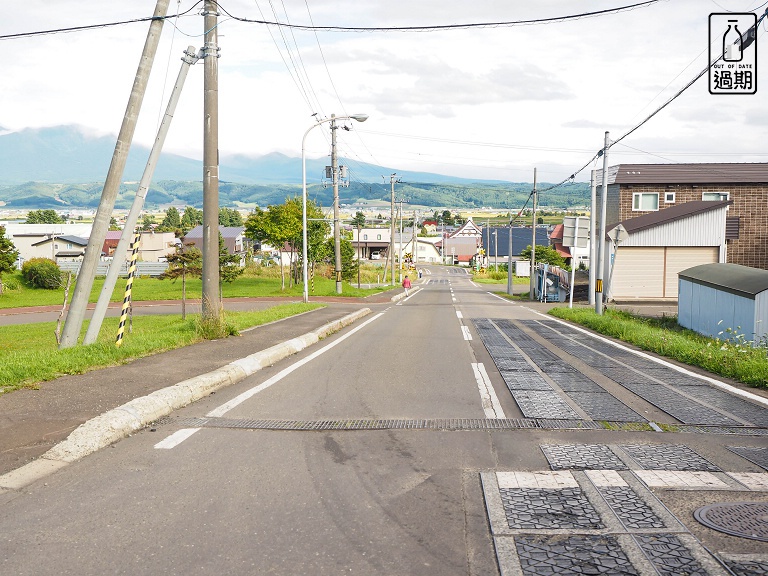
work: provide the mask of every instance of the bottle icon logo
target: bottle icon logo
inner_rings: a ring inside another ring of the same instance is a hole
[[[728,19],[728,27],[723,37],[723,59],[727,62],[740,62],[743,57],[743,39],[738,27],[738,20],[732,20]]]

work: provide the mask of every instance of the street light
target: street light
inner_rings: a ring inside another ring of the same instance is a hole
[[[302,180],[303,184],[302,193],[302,238],[303,242],[302,251],[303,300],[304,303],[309,302],[308,291],[308,266],[307,261],[308,257],[307,218],[307,193],[305,144],[306,138],[310,131],[320,125],[331,121],[351,119],[362,123],[368,119],[368,115],[364,114],[354,114],[354,115],[338,117],[332,116],[326,119],[318,121],[307,129],[302,138]],[[333,176],[335,181],[336,175]]]

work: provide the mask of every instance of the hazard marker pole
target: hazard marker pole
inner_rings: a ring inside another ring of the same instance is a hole
[[[125,325],[131,303],[131,294],[133,278],[135,274],[136,264],[140,240],[140,233],[136,233],[132,246],[132,253],[128,271],[128,275],[117,336],[115,343],[116,347],[121,347]]]

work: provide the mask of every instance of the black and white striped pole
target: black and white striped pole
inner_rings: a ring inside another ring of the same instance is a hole
[[[123,303],[115,346],[120,347],[121,345],[128,313],[131,303],[132,282],[135,274],[136,264],[140,242],[140,233],[136,233],[132,247],[132,251]]]

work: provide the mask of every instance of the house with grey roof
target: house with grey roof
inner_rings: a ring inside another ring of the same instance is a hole
[[[726,217],[726,238],[725,262],[768,270],[768,163],[689,163],[685,164],[620,164],[607,168],[607,207],[606,224],[610,226],[642,215],[665,211],[685,203],[707,201],[731,201]],[[597,183],[602,182],[602,170],[597,170]],[[597,190],[599,202],[601,188],[598,184]]]

